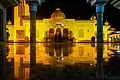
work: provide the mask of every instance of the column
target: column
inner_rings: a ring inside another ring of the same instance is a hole
[[[40,1],[41,0],[26,0],[26,1],[30,8],[29,7],[30,13],[30,72],[31,80],[33,79],[34,80],[34,79],[35,75],[34,77],[35,73],[35,69],[34,71],[36,64],[36,19],[37,7]]]
[[[96,76],[97,80],[104,80],[104,76],[103,67],[103,16],[104,8],[104,4],[99,3],[101,4],[96,4],[96,8],[97,20],[97,58],[96,71]]]
[[[97,21],[97,40],[98,44],[99,42],[103,42],[103,16],[104,8],[104,4],[97,4],[96,7]]]
[[[38,3],[38,0],[33,1],[29,0],[26,0],[29,5],[30,9],[29,7],[30,11],[30,57],[31,61],[30,59],[32,65],[32,62],[34,66],[36,63],[36,15]]]
[[[4,7],[1,3],[0,5],[0,70],[2,73],[2,75],[0,75],[0,79],[1,80],[1,78],[4,79],[6,79],[6,76],[5,78],[6,74],[6,44],[5,46],[6,38],[6,8],[4,8]]]

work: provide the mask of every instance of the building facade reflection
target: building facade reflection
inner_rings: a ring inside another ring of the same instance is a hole
[[[96,62],[97,55],[96,52],[96,44],[90,44],[76,43],[76,45],[74,44],[70,44],[66,43],[62,44],[58,43],[54,44],[56,43],[46,43],[48,44],[43,43],[39,43],[37,44],[36,45],[36,64],[38,65],[40,64],[45,65],[58,66],[56,65],[60,66],[63,65],[61,66],[70,65],[74,65],[79,63],[80,64],[87,64],[93,66],[95,66]],[[29,78],[30,66],[30,47],[29,43],[24,44],[20,43],[22,44],[9,44],[10,51],[9,52],[7,58],[12,59],[14,59],[14,77],[24,79],[22,78],[26,79]],[[109,58],[107,50],[108,50],[107,47],[108,49],[107,45],[104,45],[104,51],[103,58]]]

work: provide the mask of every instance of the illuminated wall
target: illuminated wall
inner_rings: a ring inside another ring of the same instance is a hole
[[[55,32],[57,27],[61,28],[62,31],[64,28],[68,28],[69,31],[72,31],[73,35],[73,36],[76,40],[78,42],[90,42],[92,36],[93,37],[97,38],[97,33],[96,20],[95,16],[91,16],[95,18],[93,18],[89,20],[83,20],[67,19],[65,18],[65,14],[61,11],[60,10],[58,7],[55,12],[54,10],[53,14],[52,12],[51,18],[47,19],[39,20],[36,21],[36,40],[40,42],[42,42],[46,36],[46,31],[49,31],[50,28],[53,28]],[[22,3],[18,6],[14,8],[14,25],[7,25],[7,27],[9,30],[10,35],[9,40],[10,41],[14,41],[14,42],[23,40],[24,42],[24,40],[27,36],[30,41],[30,25],[29,14],[30,16],[29,12],[29,8],[28,6],[25,2],[23,3]],[[104,41],[108,41],[107,40],[108,29],[110,28],[110,25],[107,23],[106,22],[103,28]],[[18,38],[22,40],[16,40],[18,39],[16,35],[18,30],[24,30],[25,33],[23,38],[21,39],[22,38]],[[63,26],[61,27],[56,25],[59,24]]]

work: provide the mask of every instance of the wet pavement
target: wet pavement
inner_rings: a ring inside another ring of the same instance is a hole
[[[120,55],[120,44],[118,43],[109,43],[99,44],[98,48],[96,43],[50,43],[38,43],[34,44],[26,43],[8,43],[10,44],[5,44],[0,46],[1,48],[0,52],[1,66],[1,71],[3,71],[0,76],[1,78],[0,80],[104,80],[120,80]],[[33,47],[30,51],[30,46],[36,46],[36,51]]]

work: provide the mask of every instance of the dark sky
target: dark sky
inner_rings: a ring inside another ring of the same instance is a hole
[[[50,15],[54,12],[56,8],[60,8],[62,12],[63,11],[64,12],[67,18],[73,18],[77,19],[77,18],[79,15],[81,19],[90,19],[90,18],[94,13],[95,15],[95,7],[91,7],[91,5],[87,3],[86,4],[86,0],[47,0],[47,2],[41,4],[38,8],[37,17],[38,15],[40,19],[46,18],[50,18]],[[107,20],[108,20],[108,21],[112,26],[113,27],[114,27],[120,30],[120,10],[117,9],[112,6],[113,5],[107,4],[105,7],[104,17],[104,21]],[[12,12],[11,9],[8,9],[8,13],[11,13]],[[8,19],[11,19],[12,16],[9,16]]]

